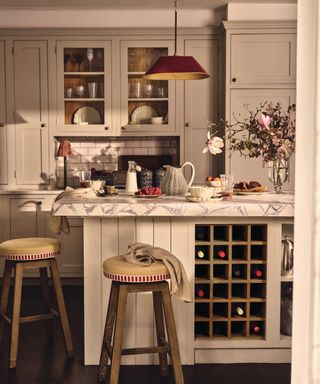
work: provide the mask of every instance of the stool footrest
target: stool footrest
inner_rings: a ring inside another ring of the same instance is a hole
[[[154,354],[163,353],[169,353],[169,348],[166,346],[154,346],[152,347],[131,348],[121,350],[121,355],[132,355],[141,354],[156,353]]]
[[[52,319],[56,317],[56,315],[52,313],[47,313],[43,314],[33,315],[20,317],[20,324],[24,323],[28,323],[38,321],[40,321]]]

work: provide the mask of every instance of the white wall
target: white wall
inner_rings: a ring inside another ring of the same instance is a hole
[[[174,10],[79,10],[0,10],[0,28],[106,28],[159,27],[174,27]],[[179,10],[178,15],[178,27],[208,27],[218,25],[224,17],[224,10],[215,11],[198,9],[196,10]]]
[[[272,4],[232,3],[228,4],[227,13],[227,20],[232,21],[248,20],[249,21],[272,20],[297,20],[297,4]]]

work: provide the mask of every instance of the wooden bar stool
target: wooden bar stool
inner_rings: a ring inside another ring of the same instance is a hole
[[[164,376],[168,375],[168,366],[167,353],[171,356],[174,375],[176,384],[183,384],[184,382],[177,336],[176,331],[174,317],[168,284],[165,280],[170,278],[168,271],[164,264],[159,262],[152,263],[150,266],[140,266],[126,262],[121,256],[116,256],[104,261],[103,267],[104,275],[108,278],[112,279],[112,283],[108,307],[101,353],[100,360],[98,381],[105,381],[108,362],[109,358],[111,362],[110,384],[118,384],[121,355],[128,355],[154,353],[159,353],[160,369],[160,374]],[[122,349],[122,343],[124,328],[127,294],[132,292],[152,292],[158,346],[124,349]],[[165,335],[165,327],[163,313],[164,311],[168,340],[167,342]]]
[[[0,305],[0,344],[3,336],[5,323],[9,323],[11,332],[9,368],[16,368],[19,336],[19,328],[20,324],[43,320],[46,320],[46,328],[48,337],[52,339],[53,333],[53,318],[58,317],[61,323],[67,355],[69,357],[73,357],[73,348],[69,324],[56,260],[55,256],[60,253],[60,244],[58,240],[49,238],[24,238],[6,241],[0,244],[0,257],[5,257],[5,262],[2,291]],[[39,269],[42,291],[45,309],[45,313],[21,317],[20,314],[23,271],[29,269]],[[58,312],[51,307],[47,269],[50,269],[58,306]],[[13,309],[11,319],[8,315],[7,310],[11,276],[13,270],[14,272]]]

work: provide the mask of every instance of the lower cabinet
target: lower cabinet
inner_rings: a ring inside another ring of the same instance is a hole
[[[54,195],[35,195],[25,197],[21,195],[13,196],[2,196],[0,199],[0,208],[1,206],[0,222],[3,222],[5,230],[1,237],[1,241],[18,238],[31,237],[56,237],[61,243],[61,254],[57,256],[58,263],[61,276],[73,278],[83,276],[83,228],[82,219],[69,218],[70,234],[53,235],[50,231],[49,220],[50,222],[52,204],[56,196]],[[36,271],[25,271],[25,276],[32,277],[38,275]],[[2,264],[0,267],[2,277]]]
[[[137,241],[161,247],[173,253],[183,264],[189,279],[194,286],[194,301],[188,304],[172,296],[182,364],[207,363],[289,363],[291,358],[290,315],[290,305],[288,293],[284,293],[284,283],[290,279],[281,277],[282,239],[285,234],[292,234],[293,224],[292,220],[284,218],[260,217],[247,217],[237,218],[231,217],[191,218],[182,217],[168,218],[149,218],[145,217],[129,218],[90,218],[84,218],[84,263],[85,321],[87,325],[85,333],[85,364],[97,364],[99,360],[99,342],[102,338],[111,280],[104,278],[101,272],[103,260],[124,252],[131,243]],[[129,295],[124,347],[151,345],[155,342],[152,296],[146,293]],[[147,356],[129,357],[124,357],[123,364],[154,364],[157,357]],[[287,310],[284,314],[283,301],[287,301]]]

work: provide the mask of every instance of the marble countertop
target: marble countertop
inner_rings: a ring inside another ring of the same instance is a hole
[[[64,191],[62,190],[64,189],[36,189],[4,189],[0,190],[0,195],[57,195]]]
[[[68,197],[62,198],[54,203],[52,211],[54,215],[58,216],[95,217],[132,217],[136,216],[157,217],[176,217],[180,216],[191,217],[231,216],[236,217],[242,216],[247,217],[293,217],[294,213],[294,195],[290,194],[282,194],[266,193],[262,195],[242,196],[238,195],[228,200],[203,202],[188,202],[185,197],[169,196],[164,196],[157,198],[138,198],[134,196],[128,196],[122,195],[106,197]]]

